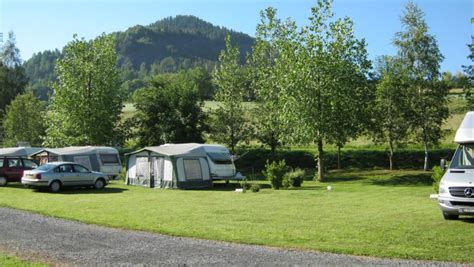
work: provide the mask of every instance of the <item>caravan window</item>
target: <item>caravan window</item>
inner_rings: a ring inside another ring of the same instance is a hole
[[[202,174],[201,166],[200,161],[199,159],[195,159],[191,160],[184,160],[184,167],[185,175],[186,179],[203,179]]]
[[[116,154],[100,154],[100,158],[103,164],[118,164],[119,162],[118,155]]]
[[[229,153],[215,152],[209,152],[207,154],[212,161],[216,164],[232,164],[232,161]]]

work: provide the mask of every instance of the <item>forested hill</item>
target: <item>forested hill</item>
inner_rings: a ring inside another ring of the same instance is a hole
[[[131,27],[125,31],[112,33],[116,36],[116,47],[119,59],[118,65],[121,70],[124,81],[130,81],[146,74],[156,74],[166,72],[174,72],[185,69],[201,66],[211,71],[218,58],[220,52],[225,46],[225,35],[230,34],[232,38],[232,42],[240,47],[242,62],[250,51],[255,39],[248,35],[217,26],[193,16],[181,16],[169,17],[146,26],[139,25]],[[62,55],[60,51],[44,51],[33,55],[25,64],[26,73],[30,80],[30,87],[39,96],[45,100],[49,90],[49,84],[54,78],[54,61]]]

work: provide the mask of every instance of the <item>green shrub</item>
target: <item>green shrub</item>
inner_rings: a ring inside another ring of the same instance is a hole
[[[244,192],[250,189],[252,185],[251,183],[250,183],[245,179],[241,181],[240,184],[241,188],[245,191]]]
[[[274,189],[279,189],[282,187],[283,183],[283,178],[288,169],[285,160],[280,160],[282,161],[269,163],[268,160],[265,166],[265,170],[262,172],[266,179],[270,181],[271,184]]]
[[[258,184],[252,184],[250,188],[251,191],[255,193],[260,191],[260,185]]]
[[[442,170],[440,166],[436,166],[434,167],[433,168],[433,172],[432,176],[431,176],[433,180],[433,184],[432,185],[433,189],[437,194],[439,190],[439,185],[441,180],[443,176],[446,171],[447,170]]]
[[[283,181],[283,186],[284,188],[295,187],[301,187],[301,185],[303,182],[305,174],[305,171],[301,169],[298,168],[294,170],[286,173],[284,176]]]

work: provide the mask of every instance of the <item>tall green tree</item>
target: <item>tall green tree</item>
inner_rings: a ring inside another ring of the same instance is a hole
[[[91,41],[75,38],[64,48],[64,57],[58,60],[55,68],[58,80],[53,86],[54,91],[48,114],[48,123],[47,136],[43,145],[50,146],[89,145],[113,145],[114,132],[120,117],[124,95],[120,89],[119,76],[116,66],[117,58],[115,50],[115,42],[112,36],[103,35]]]
[[[441,127],[444,121],[448,116],[447,100],[448,90],[440,80],[440,64],[443,59],[443,56],[440,51],[435,37],[428,32],[428,27],[424,19],[424,14],[420,8],[412,2],[408,2],[401,20],[403,27],[403,31],[396,33],[394,43],[398,50],[398,56],[407,72],[410,82],[410,114],[408,122],[417,140],[423,144],[425,153],[424,162],[424,170],[428,170],[429,146],[438,143],[442,135],[442,131]]]
[[[15,36],[13,32],[9,32],[8,38],[2,47],[0,53],[0,112],[3,111],[4,112],[6,107],[18,94],[23,93],[28,81],[27,77],[26,77],[24,68],[23,68],[19,50],[16,45],[16,41]]]
[[[379,81],[376,87],[376,99],[372,117],[373,118],[372,131],[375,142],[386,144],[388,148],[389,167],[392,171],[394,167],[394,160],[393,158],[396,148],[403,144],[407,141],[408,137],[407,111],[409,108],[409,96],[408,92],[409,82],[408,78],[403,67],[396,58],[388,56],[381,56],[377,62],[377,73]]]
[[[470,63],[472,64],[463,66],[463,69],[467,76],[467,79],[462,83],[466,98],[467,102],[467,106],[469,110],[474,110],[474,96],[472,92],[472,89],[474,85],[474,37],[471,37],[473,42],[470,43],[472,44],[468,44],[468,47],[470,51],[468,58],[472,62]]]
[[[17,143],[23,141],[29,142],[33,146],[40,146],[45,133],[46,126],[45,125],[46,103],[34,96],[32,92],[29,92],[18,95],[7,107],[7,111],[3,121],[4,135],[4,146],[17,146]]]
[[[285,40],[283,34],[285,25],[276,17],[276,9],[270,7],[265,10],[260,12],[261,20],[257,27],[256,40],[251,57],[249,59],[251,82],[251,87],[255,93],[257,106],[254,112],[255,124],[255,134],[257,138],[261,143],[270,147],[271,155],[274,156],[277,148],[283,145],[285,140],[286,126],[280,113],[283,104],[280,96],[282,84],[280,71],[279,60],[281,46],[279,45]]]
[[[324,153],[324,144],[332,141],[333,135],[342,133],[339,127],[345,127],[348,123],[358,124],[360,115],[354,114],[364,114],[366,107],[366,95],[373,95],[370,88],[364,80],[371,66],[370,62],[367,58],[367,54],[365,41],[357,39],[354,34],[352,21],[348,18],[332,20],[331,1],[318,1],[317,5],[313,7],[309,26],[304,28],[294,41],[293,37],[286,42],[282,51],[282,67],[286,67],[285,86],[282,87],[282,94],[286,103],[283,111],[290,122],[296,126],[292,128],[296,140],[305,143],[316,143],[318,154],[318,168],[317,177],[320,181],[324,181],[325,174]],[[347,116],[347,124],[340,125],[343,114]],[[290,28],[292,32],[294,28]]]
[[[242,102],[244,94],[244,78],[242,74],[242,70],[239,59],[240,55],[238,47],[232,45],[230,34],[226,38],[226,49],[222,51],[219,57],[219,62],[213,73],[213,81],[217,89],[214,100],[218,101],[218,106],[213,115],[211,122],[211,136],[215,141],[220,142],[229,146],[232,153],[235,153],[235,149],[238,143],[246,139],[249,135],[249,124],[245,114],[246,113]]]
[[[132,135],[132,137],[137,139],[138,146],[143,146],[160,145],[166,143],[172,143],[203,142],[203,132],[207,130],[207,126],[205,122],[206,116],[202,109],[203,104],[198,91],[197,85],[188,79],[183,79],[183,76],[168,74],[153,76],[147,87],[137,90],[133,96],[134,104],[137,110],[137,114],[130,120],[131,124],[128,127],[132,126],[136,129]]]

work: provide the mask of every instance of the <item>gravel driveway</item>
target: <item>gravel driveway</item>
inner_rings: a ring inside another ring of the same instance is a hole
[[[174,237],[137,231],[120,230],[47,217],[39,215],[11,209],[0,208],[0,246],[1,250],[18,255],[25,259],[36,260],[40,259],[45,262],[62,264],[85,265],[129,266],[134,265],[146,266],[159,265],[214,265],[253,266],[257,265],[274,266],[301,265],[305,266],[352,265],[365,266],[369,265],[434,266],[440,265],[444,266],[453,265],[449,263],[382,259],[375,258],[350,256],[326,253],[279,249],[259,246],[245,245],[194,239]]]

